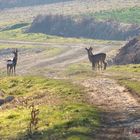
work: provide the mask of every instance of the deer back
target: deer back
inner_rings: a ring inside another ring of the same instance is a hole
[[[104,61],[106,58],[106,54],[104,53],[101,53],[93,55],[93,59],[92,57],[93,61],[97,62],[102,61]]]

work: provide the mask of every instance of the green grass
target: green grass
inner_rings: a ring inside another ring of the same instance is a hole
[[[121,65],[109,67],[107,71],[110,72],[110,76],[116,79],[116,81],[117,79],[119,83],[125,86],[129,89],[133,91],[139,95],[140,95],[140,65],[138,64],[130,64],[128,65]]]
[[[90,63],[84,62],[80,62],[82,63],[77,63],[69,65],[65,70],[63,73],[64,75],[72,77],[72,78],[81,79],[89,77],[94,77],[98,75],[99,75],[99,73],[95,71],[92,70],[92,67]]]
[[[34,77],[30,76],[32,77],[5,77],[0,79],[0,89],[4,91],[5,95],[10,95],[19,96],[17,95],[23,96],[27,96],[32,95],[38,92],[43,91],[48,91],[52,93],[58,94],[62,94],[62,96],[64,92],[67,95],[74,94],[75,96],[78,92],[79,94],[78,88],[77,88],[73,85],[66,81],[56,80],[50,79],[46,79],[38,77]]]
[[[134,81],[125,79],[121,79],[120,78],[119,83],[125,85],[126,87],[139,95],[140,95],[140,81]]]
[[[7,26],[7,27],[1,30],[1,31],[12,30],[25,27],[29,25],[29,23],[17,23],[19,24],[15,24],[11,26]]]
[[[123,72],[127,72],[134,73],[139,73],[140,71],[140,64],[135,64],[137,65],[131,64],[127,65],[118,65],[111,67],[108,68],[108,71]],[[129,76],[129,75],[128,74],[128,76]]]
[[[35,106],[40,110],[39,116],[40,120],[38,126],[38,132],[33,135],[32,139],[37,140],[48,140],[57,138],[57,140],[78,140],[80,139],[89,140],[93,138],[92,132],[98,128],[100,122],[99,117],[98,110],[94,107],[89,105],[83,100],[84,94],[81,87],[74,85],[68,81],[57,80],[41,78],[42,77],[31,77],[27,76],[25,77],[5,77],[0,79],[0,89],[4,91],[5,96],[10,95],[14,95],[16,98],[24,96],[24,98],[28,97],[34,97],[38,94],[44,93],[47,97],[49,95],[54,98],[59,97],[60,101],[57,105],[53,104],[47,104],[41,103],[44,101],[44,97],[41,97],[40,104]],[[21,139],[28,139],[26,133],[27,135],[27,127],[29,123],[30,117],[30,109],[20,106],[14,107],[14,105],[11,109],[5,108],[7,109],[0,110],[0,138],[4,140],[9,139],[14,139],[12,140]],[[33,98],[32,103],[37,101]],[[50,100],[49,98],[45,100]],[[12,129],[12,134],[11,132]]]
[[[120,22],[129,23],[140,24],[140,17],[139,19],[140,15],[140,7],[133,7],[131,8],[127,8],[119,10],[105,11],[103,11],[95,13],[91,14],[93,13],[89,14],[99,20],[112,20]]]

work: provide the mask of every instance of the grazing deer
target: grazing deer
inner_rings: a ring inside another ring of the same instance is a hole
[[[105,62],[106,56],[106,54],[104,53],[100,53],[93,55],[92,51],[93,49],[91,46],[88,50],[88,48],[84,48],[87,50],[89,60],[92,64],[92,69],[95,69],[97,67],[99,71],[100,66],[101,64],[101,70],[102,68],[103,63],[104,65],[104,71],[106,69],[107,63]]]
[[[14,73],[15,75],[16,73],[16,67],[18,56],[18,50],[16,49],[12,52],[14,55],[13,60],[7,60],[7,75],[10,75]]]

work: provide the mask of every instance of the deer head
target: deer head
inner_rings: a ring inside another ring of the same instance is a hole
[[[94,49],[91,47],[88,49],[91,51]]]
[[[93,48],[91,46],[88,50],[88,48],[84,48],[87,50],[88,54],[92,55],[92,52]]]
[[[13,50],[12,53],[16,56],[17,56],[18,50],[17,48]]]

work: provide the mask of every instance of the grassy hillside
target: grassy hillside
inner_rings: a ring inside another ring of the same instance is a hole
[[[129,23],[136,24],[140,24],[140,17],[139,19],[140,15],[140,7],[134,7],[130,8],[127,8],[119,10],[105,11],[97,12],[93,14],[91,14],[92,16],[99,20],[113,20],[119,22]]]
[[[81,139],[88,140],[92,139],[93,135],[93,131],[99,126],[99,118],[97,109],[87,104],[84,100],[84,95],[81,89],[82,88],[72,84],[68,81],[56,80],[47,79],[39,77],[29,77],[10,77],[0,78],[0,89],[5,93],[5,97],[12,94],[16,99],[12,103],[6,104],[1,108],[0,112],[0,138],[5,139],[13,139],[11,140],[20,139],[28,139],[27,132],[30,120],[30,115],[31,109],[27,107],[34,103],[37,108],[38,108],[40,112],[38,118],[39,116],[38,131],[32,135],[32,139],[36,140],[40,139],[41,140],[48,140],[56,138],[59,140]],[[27,100],[27,104],[23,103]],[[12,134],[11,132],[12,129]]]

